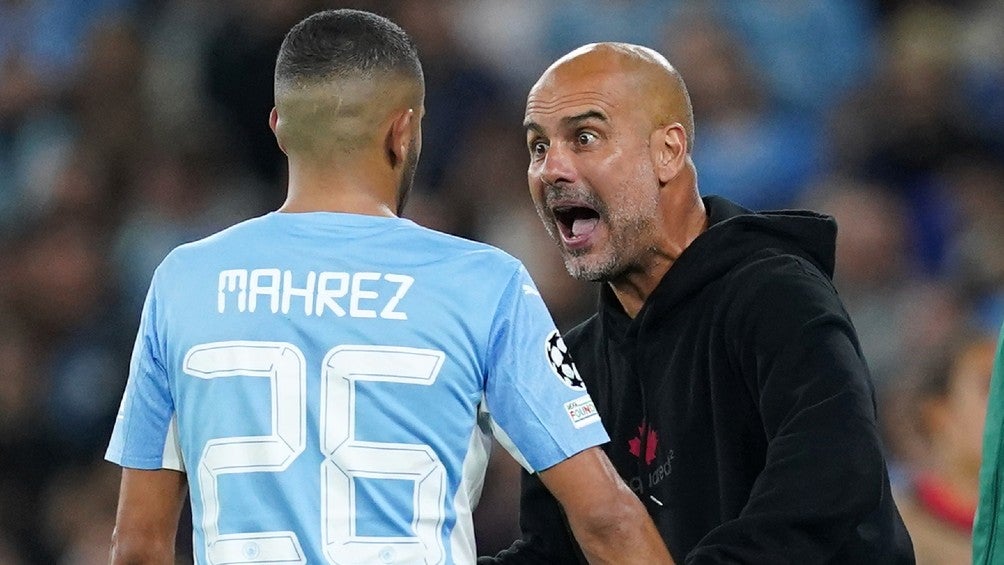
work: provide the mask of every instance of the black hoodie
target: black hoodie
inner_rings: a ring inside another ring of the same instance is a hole
[[[836,226],[831,218],[807,212],[778,212],[754,214],[722,198],[706,197],[709,227],[680,255],[633,320],[626,315],[610,289],[603,285],[598,313],[571,331],[565,338],[612,440],[604,448],[617,470],[646,505],[675,560],[682,563],[839,564],[914,563],[912,544],[890,494],[889,479],[877,428],[874,394],[856,334],[832,284]],[[535,476],[524,476],[521,517],[523,540],[487,563],[576,563],[580,560],[557,504]]]

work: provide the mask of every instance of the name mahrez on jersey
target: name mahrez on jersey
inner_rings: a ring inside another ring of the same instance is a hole
[[[219,273],[217,307],[220,314],[230,311],[254,312],[266,309],[272,313],[286,314],[301,309],[306,316],[320,316],[330,312],[339,317],[372,318],[407,320],[407,313],[397,309],[414,282],[411,276],[391,273],[310,271],[303,275],[294,276],[293,272],[276,268],[223,270]]]

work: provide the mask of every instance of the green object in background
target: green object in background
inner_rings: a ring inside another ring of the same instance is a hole
[[[1002,328],[994,365],[987,410],[980,475],[980,494],[973,532],[973,565],[990,565],[1004,562],[1004,497],[1004,328]]]

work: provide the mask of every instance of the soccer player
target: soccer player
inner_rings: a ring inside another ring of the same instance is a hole
[[[280,209],[174,250],[156,270],[145,304],[126,389],[106,457],[124,467],[112,552],[112,563],[172,563],[178,521],[186,496],[191,498],[196,563],[473,563],[476,557],[471,518],[486,468],[489,429],[527,469],[536,472],[565,508],[574,532],[592,560],[611,563],[669,563],[669,555],[644,509],[596,446],[608,438],[533,282],[520,262],[494,248],[425,229],[400,217],[419,155],[424,79],[413,43],[395,23],[363,11],[337,10],[317,13],[291,28],[279,52],[275,74],[275,106],[268,120],[289,163],[288,197]]]

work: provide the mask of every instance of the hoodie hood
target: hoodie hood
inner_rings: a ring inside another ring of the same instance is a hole
[[[812,262],[828,277],[833,278],[835,257],[836,222],[830,217],[809,211],[793,210],[762,212],[753,212],[721,197],[709,196],[703,198],[709,219],[709,228],[691,243],[669,269],[640,312],[637,321],[644,325],[644,318],[653,317],[660,319],[665,311],[764,250],[773,249],[783,253],[802,257]],[[619,303],[608,286],[604,284],[602,300],[608,313],[615,310],[625,317]]]

